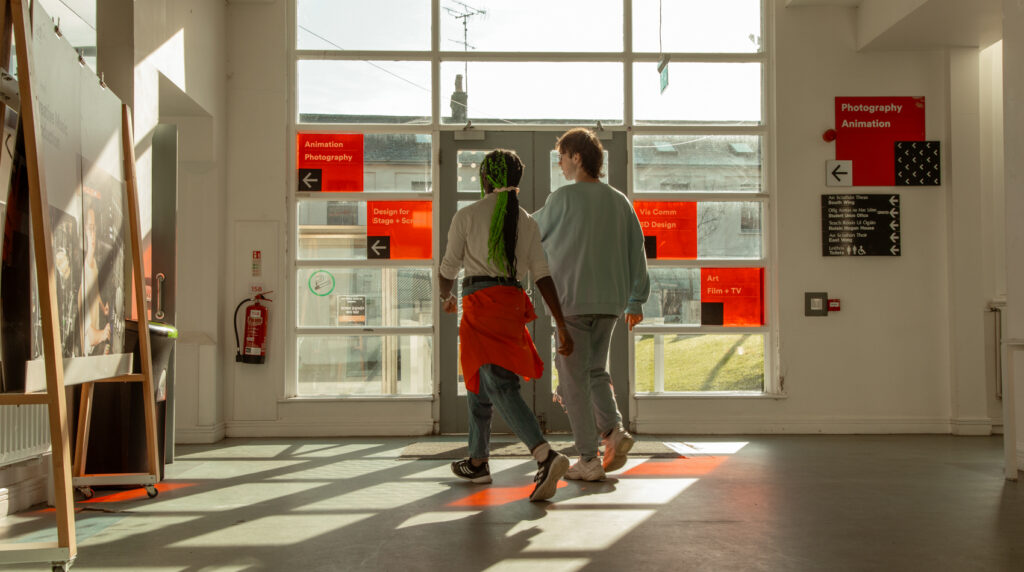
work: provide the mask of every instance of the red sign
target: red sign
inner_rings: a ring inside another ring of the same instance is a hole
[[[297,151],[298,191],[327,191],[360,192],[364,190],[363,169],[364,159],[363,134],[313,133],[299,133],[297,137]]]
[[[665,259],[697,259],[697,202],[670,202],[634,201],[634,207],[643,231],[648,258]]]
[[[853,177],[851,182],[855,186],[893,186],[895,182],[895,167],[894,150],[896,141],[921,141],[925,139],[925,97],[835,97],[836,160],[852,160]]]
[[[747,326],[764,326],[764,306],[763,302],[764,282],[764,268],[701,268],[701,285],[702,325]]]
[[[432,259],[432,201],[367,201],[367,259]]]

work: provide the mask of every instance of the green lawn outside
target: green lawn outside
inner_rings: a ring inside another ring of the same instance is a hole
[[[665,392],[733,391],[762,391],[764,378],[764,337],[759,334],[724,334],[678,335],[670,334],[664,336],[664,352]],[[654,335],[639,336],[635,346],[636,372],[636,393],[642,393],[654,391]]]

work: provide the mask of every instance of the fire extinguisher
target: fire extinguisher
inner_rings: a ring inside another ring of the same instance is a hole
[[[255,364],[261,364],[265,362],[266,356],[266,347],[269,313],[268,307],[260,303],[260,301],[271,302],[265,295],[271,292],[266,292],[243,300],[236,306],[234,323],[236,344],[236,362]],[[237,317],[238,311],[245,302],[253,302],[245,308],[244,345],[239,344]]]

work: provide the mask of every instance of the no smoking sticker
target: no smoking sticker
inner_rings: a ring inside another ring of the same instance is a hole
[[[313,294],[319,296],[326,296],[333,292],[336,283],[333,275],[329,272],[325,270],[318,270],[310,276],[308,283],[308,287]]]

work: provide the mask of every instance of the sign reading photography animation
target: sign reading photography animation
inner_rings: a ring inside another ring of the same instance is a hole
[[[432,203],[428,201],[367,201],[367,259],[432,259]]]
[[[925,137],[925,97],[835,97],[836,160],[851,160],[852,186],[892,186],[896,184],[896,166],[895,151],[897,142],[923,141]]]
[[[297,138],[297,171],[299,191],[360,192],[364,190],[363,166],[364,162],[363,134],[313,133],[298,133]]]

